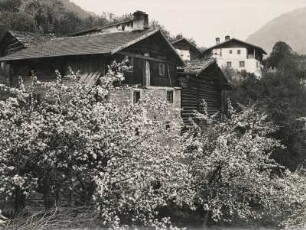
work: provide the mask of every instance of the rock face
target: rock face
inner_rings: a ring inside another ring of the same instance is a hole
[[[249,36],[248,40],[246,41],[255,44],[265,49],[267,53],[271,52],[273,47],[276,42],[281,41],[286,42],[290,46],[291,46],[294,51],[300,54],[306,54],[306,8],[301,8],[280,16],[276,18],[269,22],[255,33]]]

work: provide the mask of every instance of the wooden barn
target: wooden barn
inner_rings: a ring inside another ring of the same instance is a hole
[[[186,124],[190,124],[190,119],[194,119],[194,112],[196,111],[203,112],[203,99],[207,104],[207,110],[210,115],[217,114],[221,115],[225,113],[226,103],[226,91],[231,89],[231,88],[221,69],[219,68],[215,59],[209,58],[211,59],[201,59],[195,60],[189,63],[184,67],[183,71],[179,73],[180,84],[182,88],[181,93],[182,118]]]

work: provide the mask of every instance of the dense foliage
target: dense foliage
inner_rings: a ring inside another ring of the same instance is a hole
[[[305,181],[305,177],[297,173],[284,172],[285,168],[274,161],[270,156],[276,149],[283,148],[280,142],[270,136],[278,129],[273,123],[269,122],[268,117],[258,106],[242,107],[239,112],[235,111],[229,103],[230,117],[221,122],[216,122],[205,113],[198,115],[200,126],[196,126],[192,133],[192,146],[194,150],[191,153],[191,159],[190,163],[196,190],[196,203],[205,214],[205,222],[232,222],[236,220],[243,220],[247,221],[269,219],[269,221],[280,223],[281,219],[287,221],[288,216],[295,212],[296,209],[305,210],[305,198],[303,192],[306,186],[301,184]],[[299,216],[299,218],[305,218],[305,213]],[[288,193],[289,189],[294,189],[292,193]]]
[[[50,33],[58,35],[69,34],[81,30],[91,28],[97,26],[102,26],[109,23],[109,18],[105,16],[93,16],[89,14],[86,17],[75,12],[69,9],[67,9],[61,0],[40,0],[42,1],[30,0],[25,1],[19,0],[2,0],[0,3],[0,25],[7,29],[23,31],[46,33]]]
[[[305,99],[306,101],[306,88],[304,83],[306,78],[306,67],[305,58],[295,54],[289,46],[282,43],[277,43],[270,57],[266,60],[267,68],[263,71],[263,75],[261,79],[256,79],[252,76],[246,76],[244,80],[234,84],[234,90],[229,94],[234,104],[239,103],[247,105],[256,103],[265,110],[270,120],[280,127],[272,136],[280,141],[287,147],[279,153],[275,154],[274,158],[291,169],[296,169],[301,164],[305,165],[306,153],[305,149],[306,143],[306,133],[303,129],[304,123],[298,119],[305,116],[306,112]]]
[[[21,78],[19,78],[19,89],[1,88],[10,92],[12,96],[0,102],[0,199],[14,200],[16,212],[21,212],[25,207],[27,199],[40,195],[47,209],[63,205],[70,207],[75,206],[94,205],[99,214],[101,225],[113,228],[128,226],[145,226],[157,228],[171,227],[175,224],[187,225],[186,216],[196,218],[198,223],[206,224],[248,222],[252,220],[269,220],[269,223],[285,225],[305,224],[306,213],[305,182],[305,173],[302,168],[293,173],[270,157],[287,149],[274,135],[282,128],[270,120],[271,116],[261,104],[249,106],[239,106],[239,110],[235,110],[229,102],[229,116],[221,122],[208,115],[205,102],[203,100],[203,113],[198,113],[193,126],[181,132],[182,124],[179,111],[174,110],[165,100],[147,90],[138,103],[116,104],[110,100],[109,93],[115,90],[131,90],[131,88],[114,88],[112,82],[123,79],[123,71],[127,68],[124,63],[113,62],[107,75],[101,78],[101,85],[89,88],[77,83],[79,75],[71,71],[71,75],[62,77],[57,70],[57,82],[43,84],[37,81],[36,76],[32,76],[33,85],[26,91]],[[46,93],[40,96],[35,93],[37,88],[43,88]]]
[[[149,93],[138,103],[124,106],[110,102],[107,97],[109,88],[114,80],[120,78],[120,73],[115,76],[110,75],[103,79],[104,86],[98,86],[91,88],[75,83],[70,87],[62,83],[61,77],[58,72],[58,82],[43,84],[37,83],[33,75],[33,86],[29,93],[25,92],[21,77],[19,81],[20,89],[10,90],[15,95],[0,103],[0,127],[1,133],[0,154],[0,195],[1,199],[14,199],[16,211],[21,211],[25,206],[25,200],[36,194],[42,194],[45,208],[50,208],[60,204],[77,205],[87,205],[92,204],[94,198],[103,218],[105,225],[114,226],[125,224],[135,224],[154,225],[159,222],[158,208],[166,206],[168,202],[173,202],[179,205],[192,203],[192,193],[189,189],[190,175],[185,164],[180,161],[184,158],[179,131],[181,125],[178,111],[171,110],[171,105]],[[35,87],[44,87],[47,93],[43,97],[37,98],[33,92]],[[162,219],[161,223],[167,223],[167,219]],[[76,79],[76,74],[69,76]]]

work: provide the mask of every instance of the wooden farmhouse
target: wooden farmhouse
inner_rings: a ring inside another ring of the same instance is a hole
[[[203,99],[207,100],[210,112],[223,112],[222,93],[227,87],[227,83],[222,72],[213,60],[203,60],[191,62],[187,66],[171,43],[165,37],[160,30],[153,30],[148,27],[148,15],[138,10],[131,20],[106,26],[102,28],[96,28],[74,34],[70,36],[51,39],[33,46],[25,47],[17,51],[8,54],[0,58],[2,71],[6,71],[9,79],[8,83],[12,87],[16,87],[18,82],[18,76],[22,76],[26,86],[30,81],[33,70],[39,81],[43,82],[54,81],[56,77],[55,70],[59,70],[63,77],[68,74],[70,68],[75,71],[80,71],[80,81],[88,86],[92,86],[99,83],[99,79],[107,73],[109,65],[114,61],[120,62],[124,59],[128,59],[130,68],[125,74],[125,79],[120,86],[134,86],[132,87],[121,87],[117,90],[112,91],[109,99],[117,103],[136,103],[146,92],[150,92],[162,98],[172,104],[174,108],[182,109],[182,114],[185,121],[192,116],[193,109],[199,110],[199,101]],[[198,69],[191,69],[196,64]]]

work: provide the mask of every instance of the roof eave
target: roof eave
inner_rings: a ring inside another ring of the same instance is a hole
[[[165,40],[168,44],[177,57],[178,59],[178,60],[182,66],[185,66],[185,62],[182,60],[180,56],[172,45],[168,40],[162,33],[159,29],[156,29],[134,40],[127,43],[112,50],[111,53],[112,55],[121,51],[126,48],[127,48],[132,45],[136,44],[136,43],[141,41],[153,35],[153,34],[160,33]]]
[[[43,57],[43,59],[53,58],[66,57],[78,56],[95,55],[109,55],[112,53],[106,52],[104,53],[91,53],[75,54],[59,55],[58,55]],[[12,59],[6,58],[4,58],[8,56],[5,56],[0,58],[0,62],[5,62],[16,61],[29,60],[38,59],[42,59],[42,57],[30,57],[16,58]]]
[[[233,38],[227,41],[225,41],[217,45],[215,45],[207,49],[202,53],[205,54],[208,52],[212,51],[212,50],[228,43],[233,41],[237,41],[245,44],[249,46],[251,46],[255,49],[256,49],[262,53],[263,54],[267,55],[266,51],[262,49],[262,48],[251,44],[237,39],[235,38]]]

